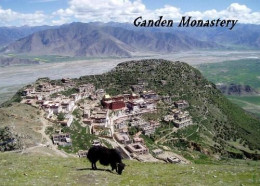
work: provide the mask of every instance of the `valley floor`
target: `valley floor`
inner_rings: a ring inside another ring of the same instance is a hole
[[[227,97],[229,100],[243,108],[245,110],[249,112],[253,113],[259,117],[260,117],[260,96],[227,96]]]
[[[105,167],[98,164],[97,166],[99,170],[93,172],[90,168],[90,163],[86,160],[88,159],[52,157],[48,156],[19,154],[6,152],[7,153],[0,153],[0,165],[1,163],[0,175],[1,185],[85,185],[260,185],[260,162],[252,161],[242,161],[234,160],[223,162],[218,162],[207,164],[195,164],[183,165],[156,163],[143,163],[127,160],[124,161],[127,165],[125,170],[122,175],[118,175],[113,172],[108,171],[109,167]]]
[[[182,61],[187,63],[193,66],[200,64],[207,63],[222,62],[228,60],[235,60],[247,58],[253,58],[260,59],[260,51],[189,51],[187,52],[179,52],[168,54],[141,54],[138,56],[131,58],[117,58],[86,59],[82,60],[76,59],[69,61],[52,62],[56,60],[52,59],[47,63],[42,63],[39,65],[28,65],[12,66],[0,67],[0,104],[9,99],[14,95],[17,90],[23,86],[32,82],[41,77],[48,77],[52,79],[60,79],[64,77],[74,78],[86,75],[98,74],[109,71],[119,63],[125,61],[135,60],[140,59],[152,59],[150,58],[165,59],[175,61]],[[27,56],[27,57],[31,58],[31,56]]]

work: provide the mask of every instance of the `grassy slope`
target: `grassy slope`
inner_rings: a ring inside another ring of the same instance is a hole
[[[260,96],[227,96],[227,98],[244,109],[250,112],[255,114],[256,116],[260,117]]]
[[[244,101],[252,104],[256,104],[260,105],[260,96],[241,96],[240,99],[242,101]],[[238,98],[235,96],[228,96],[228,98]]]
[[[242,59],[244,60],[228,61],[220,63],[203,64],[198,66],[198,69],[202,72],[205,77],[214,83],[231,83],[249,85],[255,89],[260,90],[260,59]],[[260,96],[228,96],[229,99],[234,103],[238,105],[244,109],[257,115],[260,116]]]
[[[260,175],[259,162],[245,161],[223,162],[216,164],[211,164],[207,165],[203,164],[177,165],[171,164],[149,163],[142,163],[134,161],[123,161],[128,165],[121,176],[107,171],[94,171],[90,170],[90,164],[86,159],[70,158],[62,158],[41,156],[21,155],[12,153],[0,153],[0,165],[1,163],[0,175],[1,185],[65,185],[63,184],[70,185],[242,185],[255,185],[260,184]],[[103,169],[107,169],[110,167],[105,167],[98,164],[98,168]]]
[[[42,125],[41,121],[40,120],[40,114],[39,110],[25,104],[15,103],[12,106],[4,108],[0,108],[0,126],[1,128],[7,126],[13,128],[14,132],[20,136],[23,142],[23,145],[27,147],[35,146],[36,145],[42,141],[42,137],[40,133],[36,132],[37,131],[41,129]]]

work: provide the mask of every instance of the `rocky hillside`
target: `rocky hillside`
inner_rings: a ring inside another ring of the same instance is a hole
[[[0,108],[0,119],[1,117],[0,124],[0,150],[2,149],[4,151],[19,149],[31,147],[38,145],[42,140],[42,135],[37,131],[41,129],[42,125],[40,118],[40,114],[39,110],[27,105],[14,103],[13,105],[8,107]]]
[[[187,30],[190,34],[191,38],[193,36],[202,40],[211,40],[217,43],[220,43],[226,46],[231,49],[240,49],[259,49],[260,47],[260,27],[259,25],[247,24],[238,24],[231,32],[228,30],[223,28],[205,29],[198,28],[196,29],[191,29]]]
[[[155,32],[164,32],[173,33],[171,32],[178,33],[187,34],[187,36],[203,41],[210,42],[208,41],[214,42],[223,46],[229,49],[260,49],[260,26],[252,24],[240,24],[238,23],[231,32],[224,27],[219,27],[208,29],[197,27],[178,27],[177,23],[174,28],[167,28],[163,27],[155,28],[156,27],[147,28],[145,29]],[[137,30],[142,31],[143,28],[133,26],[130,22],[130,24],[126,23],[121,23],[111,22],[106,24],[111,26],[118,27],[126,28],[132,30]]]
[[[24,26],[20,27],[0,27],[0,46],[4,46],[9,44],[17,40],[27,36],[34,33],[38,31],[45,30],[52,28],[56,28],[53,26],[54,27],[48,26],[36,26],[32,27],[28,26]]]
[[[196,124],[180,130],[176,133],[164,132],[168,130],[158,131],[151,139],[153,144],[166,135],[166,139],[162,141],[163,144],[175,148],[185,150],[191,149],[200,151],[206,154],[216,154],[220,155],[241,158],[245,155],[250,156],[255,153],[255,150],[260,150],[260,136],[258,135],[260,131],[260,121],[248,114],[236,105],[227,100],[216,87],[216,86],[205,79],[198,70],[182,62],[174,62],[162,60],[143,60],[139,61],[132,61],[119,64],[114,70],[102,75],[80,77],[82,78],[75,80],[78,84],[89,82],[94,83],[97,87],[106,89],[109,94],[116,95],[125,92],[130,92],[130,85],[137,84],[138,80],[145,80],[148,84],[148,88],[155,91],[162,96],[168,95],[174,100],[178,100],[182,99],[186,100],[191,104],[188,110],[193,117],[193,120]],[[164,114],[169,113],[169,107],[162,103],[156,116],[160,117]]]
[[[10,127],[6,126],[7,127],[0,128],[0,151],[10,151],[20,149],[22,148],[20,141],[19,136],[15,135],[14,131]]]
[[[162,127],[157,130],[155,134],[145,139],[148,146],[161,145],[167,146],[174,150],[182,151],[183,155],[191,159],[196,158],[197,155],[192,152],[199,152],[211,156],[242,158],[246,157],[254,159],[259,159],[260,141],[260,121],[247,113],[242,109],[225,98],[212,82],[211,83],[204,78],[198,70],[185,63],[162,60],[150,60],[130,61],[119,64],[116,68],[109,72],[99,75],[84,76],[78,79],[72,79],[78,85],[87,83],[91,83],[95,84],[96,88],[103,88],[111,95],[115,95],[132,92],[130,86],[138,83],[140,80],[146,82],[148,90],[153,90],[161,96],[170,96],[172,101],[181,100],[187,100],[190,106],[187,109],[193,118],[194,125],[181,129],[176,132],[172,132],[173,124],[166,123],[162,122]],[[158,103],[158,112],[154,114],[148,115],[146,117],[157,120],[162,120],[163,116],[170,113],[170,108],[173,108],[173,102],[161,102]],[[12,100],[19,101],[19,91]],[[51,82],[58,84],[62,81],[56,80]]]
[[[144,32],[135,31],[117,27],[105,26],[96,24],[72,23],[73,24],[64,25],[57,28],[36,32],[9,45],[5,49],[1,50],[8,53],[25,53],[33,55],[56,55],[79,56],[93,56],[97,57],[106,56],[117,56],[130,57],[133,53],[144,52],[157,52],[168,53],[181,50],[204,49],[218,48],[221,46],[211,42],[205,42],[189,37],[185,34],[166,33],[143,31]]]

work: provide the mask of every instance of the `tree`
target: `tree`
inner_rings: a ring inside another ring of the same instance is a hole
[[[63,121],[65,118],[65,114],[64,113],[60,113],[57,115],[57,119],[60,121]]]

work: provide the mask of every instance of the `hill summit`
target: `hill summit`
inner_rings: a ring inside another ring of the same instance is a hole
[[[154,142],[166,135],[166,139],[162,142],[174,148],[179,147],[184,150],[188,148],[201,151],[207,154],[214,154],[227,155],[231,157],[241,157],[245,155],[249,157],[253,154],[260,148],[259,143],[260,139],[258,134],[260,130],[259,120],[253,117],[224,97],[214,84],[205,79],[198,70],[182,62],[171,62],[171,61],[151,59],[152,60],[128,61],[120,64],[110,72],[100,75],[82,77],[75,82],[80,83],[93,82],[98,88],[104,88],[110,95],[116,95],[125,92],[130,92],[130,85],[137,84],[141,80],[147,83],[147,88],[156,92],[161,96],[169,96],[172,102],[162,103],[159,107],[157,117],[163,117],[163,115],[169,114],[174,101],[179,100],[187,100],[190,106],[186,109],[191,115],[195,124],[182,129],[175,133],[159,131],[151,138]]]
[[[122,94],[138,98],[139,92],[141,98],[146,99],[147,92],[155,92],[157,101],[155,112],[142,115],[143,119],[148,121],[159,122],[159,127],[152,133],[146,136],[145,129],[143,137],[148,148],[152,150],[156,147],[165,146],[173,150],[179,150],[191,159],[196,157],[195,151],[210,156],[259,159],[260,140],[259,133],[260,129],[259,120],[250,115],[236,105],[232,103],[224,97],[214,84],[206,80],[198,70],[182,62],[175,62],[158,59],[131,61],[121,63],[111,71],[100,75],[83,76],[78,79],[49,80],[43,79],[48,82],[47,86],[57,86],[61,91],[51,95],[52,98],[63,95],[68,96],[77,97],[77,90],[88,87],[92,90],[94,86],[98,91],[98,95],[102,91],[106,94],[98,104],[98,97],[91,96],[90,99],[97,100],[97,107],[101,107],[111,110],[108,115],[118,116],[124,112],[116,110],[126,106],[122,100]],[[74,113],[76,119],[76,123],[69,124],[70,128],[63,128],[65,132],[72,132],[72,148],[68,148],[72,153],[81,148],[87,148],[89,143],[82,146],[81,141],[83,137],[77,135],[86,135],[86,132],[80,127],[81,117],[80,110]],[[176,117],[179,107],[180,100],[182,100],[182,104],[186,105],[183,111],[183,116],[192,118],[192,124],[180,128],[175,121],[167,118],[169,116]],[[21,101],[22,93],[26,88],[17,93],[11,101]],[[103,110],[96,111],[91,108],[89,112],[102,115],[108,113]],[[35,83],[36,88],[42,89],[41,79]],[[127,108],[133,111],[136,102],[132,102]],[[135,127],[129,129],[129,133],[137,132]],[[79,108],[83,107],[84,100],[78,103]],[[106,135],[105,133],[94,133],[98,136]],[[142,111],[142,105],[133,113],[138,113],[138,109]],[[64,91],[64,90],[69,84],[70,88]],[[148,108],[148,101],[146,101],[146,108]],[[73,143],[78,146],[73,148]],[[142,85],[140,91],[138,85]],[[115,105],[113,100],[117,100]],[[86,140],[90,138],[83,138]]]

